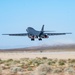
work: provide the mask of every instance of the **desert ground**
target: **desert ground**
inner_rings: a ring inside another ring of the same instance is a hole
[[[26,49],[14,49],[0,50],[0,75],[75,75],[75,45],[71,46],[70,48],[70,46],[64,47],[63,46],[61,47],[57,46],[59,47],[52,47],[48,48],[50,47],[45,48],[43,47],[44,48],[34,49],[36,48],[32,49],[33,48],[29,49],[30,48]]]
[[[59,46],[61,45],[57,45],[55,46],[44,46],[38,47],[40,46],[36,47],[22,48],[17,49],[19,48],[15,49],[10,49],[0,50],[0,58],[5,60],[6,59],[14,59],[27,58],[32,58],[41,57],[39,58],[43,57],[52,58],[63,59],[67,59],[72,58],[70,59],[75,59],[75,45],[63,45]]]
[[[45,57],[53,59],[55,58],[60,59],[75,59],[75,52],[71,51],[73,52],[45,52],[41,53],[39,52],[33,53],[35,52],[30,53],[26,52],[6,52],[8,53],[4,52],[1,52],[0,54],[0,58],[5,60],[10,59],[16,59],[17,60],[23,58],[34,58],[39,57],[40,58]]]

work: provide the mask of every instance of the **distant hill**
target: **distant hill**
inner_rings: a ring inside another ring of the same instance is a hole
[[[64,44],[62,45],[54,45],[50,46],[52,45],[47,45],[35,46],[23,48],[19,48],[11,49],[0,49],[1,53],[3,51],[38,51],[43,50],[41,51],[46,50],[56,50],[60,49],[64,50],[65,49],[69,50],[70,49],[74,49],[75,51],[75,44]]]
[[[64,44],[60,45],[51,45],[53,46],[49,45],[45,45],[39,46],[35,46],[27,48],[28,49],[33,49],[40,50],[53,49],[73,49],[74,48],[75,50],[75,44]]]

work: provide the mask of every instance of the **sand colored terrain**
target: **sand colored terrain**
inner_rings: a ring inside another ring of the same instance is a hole
[[[44,57],[51,58],[64,59],[70,59],[68,58],[73,59],[75,59],[75,52],[73,51],[69,52],[69,51],[65,52],[41,52],[43,53],[39,52],[34,52],[30,53],[26,52],[0,52],[0,58],[5,60],[6,59],[14,59],[27,58],[33,58],[40,57],[40,58]]]
[[[63,45],[59,46],[61,45],[53,46],[44,46],[36,47],[24,48],[14,49],[0,50],[0,58],[3,59],[15,59],[26,58],[30,58],[43,57],[52,58],[63,59],[67,59],[72,58],[70,59],[75,59],[75,44],[71,44],[69,45]]]
[[[62,48],[57,48],[57,47],[49,49],[19,49],[5,50],[1,50],[0,53],[0,75],[75,75],[75,47],[73,46],[74,47]]]

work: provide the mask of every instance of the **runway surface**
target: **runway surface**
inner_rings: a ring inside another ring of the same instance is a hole
[[[43,57],[51,58],[54,59],[52,58],[63,59],[75,59],[75,52],[42,52],[44,53],[36,52],[38,53],[34,52],[30,53],[26,52],[4,52],[6,53],[2,52],[0,54],[0,58],[2,59],[6,59],[4,60],[9,59],[14,59],[27,58],[34,58],[38,57],[42,58]]]

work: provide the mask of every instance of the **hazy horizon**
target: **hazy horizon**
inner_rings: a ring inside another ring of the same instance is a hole
[[[0,46],[0,49],[12,49],[25,48],[30,48],[39,47],[37,48],[42,47],[46,47],[53,46],[51,47],[56,46],[68,46],[75,45],[75,43],[60,43],[54,44],[56,43],[52,44],[43,44],[37,45],[27,46],[21,45],[9,46]]]

